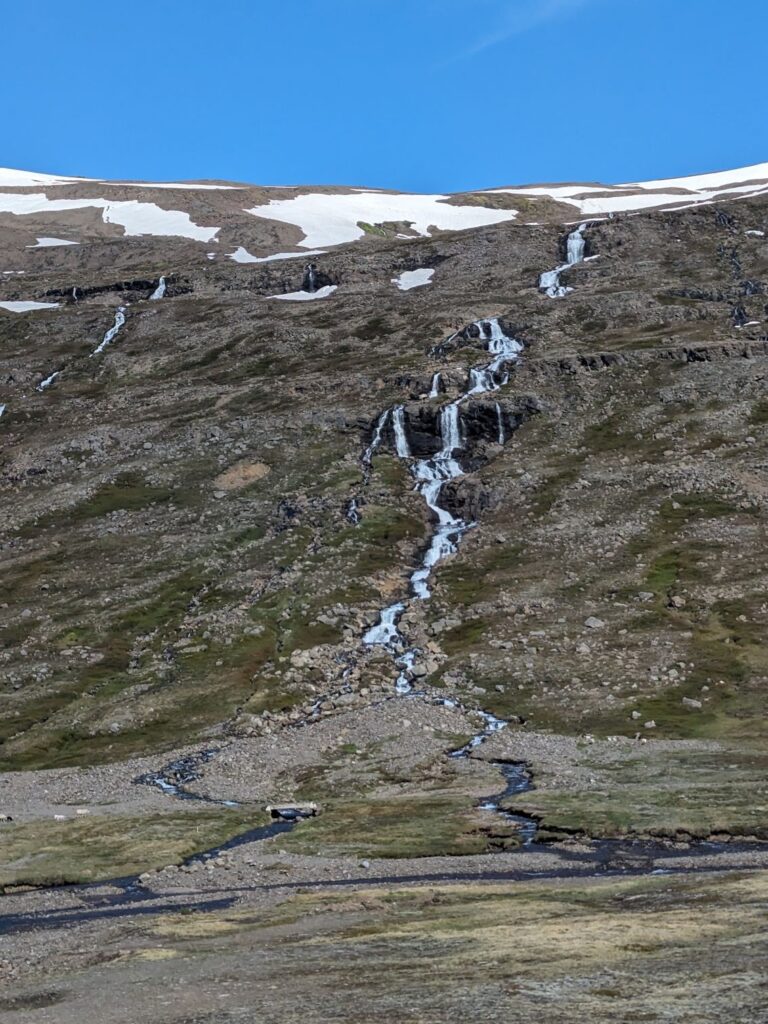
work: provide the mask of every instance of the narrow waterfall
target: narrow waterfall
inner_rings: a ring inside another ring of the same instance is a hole
[[[310,263],[305,268],[304,278],[302,284],[302,291],[309,293],[313,293],[317,291],[317,269],[315,263]]]
[[[345,510],[345,519],[353,525],[358,525],[361,520],[359,509],[359,504],[358,499],[353,497],[347,504]]]
[[[389,418],[391,410],[387,409],[380,415],[375,427],[373,437],[370,445],[366,450],[362,459],[364,466],[370,467],[373,455],[380,445],[383,437],[383,431]]]
[[[439,397],[440,391],[441,374],[437,371],[432,378],[431,387],[428,397],[431,399]]]
[[[586,241],[583,234],[588,224],[583,223],[567,237],[567,262],[550,271],[541,274],[538,287],[545,292],[550,298],[561,298],[572,292],[572,288],[562,285],[560,281],[560,275],[569,268],[584,261],[584,257]]]
[[[502,411],[498,402],[494,404],[497,418],[497,440],[499,445],[504,445],[506,438]]]
[[[5,413],[7,406],[5,403],[0,403],[0,418]]]
[[[442,449],[437,458],[449,459],[454,451],[462,447],[459,411],[459,402],[447,404],[440,412],[440,425],[442,445]]]
[[[59,370],[54,372],[42,381],[36,388],[37,391],[41,392],[50,387],[63,371]]]
[[[392,411],[392,418],[396,444],[396,449],[398,457],[406,459],[411,458],[411,453],[406,431],[404,411],[403,406],[397,406]]]
[[[116,311],[114,324],[106,333],[102,341],[99,345],[90,355],[93,356],[99,354],[112,342],[126,322],[125,311],[125,307],[121,306]]]
[[[163,298],[166,293],[166,280],[164,276],[161,276],[157,287],[150,297],[150,300],[158,300]]]

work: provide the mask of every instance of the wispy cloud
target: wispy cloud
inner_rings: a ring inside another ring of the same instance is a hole
[[[507,4],[494,29],[471,45],[462,53],[462,57],[473,56],[516,36],[534,29],[540,25],[565,17],[598,1],[596,0],[512,0]]]

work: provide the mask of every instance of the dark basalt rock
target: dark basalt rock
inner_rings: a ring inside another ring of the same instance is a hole
[[[134,296],[138,293],[143,293],[140,298],[148,298],[158,286],[159,280],[136,279],[136,280],[116,282],[104,285],[85,287],[77,285],[48,290],[43,295],[47,298],[60,299],[67,303],[79,302],[100,295],[114,293]],[[186,282],[180,282],[174,276],[166,276],[166,298],[194,292],[192,286]]]

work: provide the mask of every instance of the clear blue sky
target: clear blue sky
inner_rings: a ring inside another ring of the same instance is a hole
[[[621,181],[719,169],[768,160],[767,74],[768,4],[765,0],[277,0],[70,0],[5,0],[1,17],[0,95],[4,96],[0,165],[108,178],[166,179],[219,178],[266,183],[349,183],[423,191],[449,191],[525,182],[581,180]]]

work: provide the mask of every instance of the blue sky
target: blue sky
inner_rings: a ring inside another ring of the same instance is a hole
[[[121,4],[92,0],[26,0],[3,5],[0,95],[5,97],[0,165],[108,178],[167,179],[219,178],[266,183],[348,183],[422,191],[447,191],[541,181],[621,181],[720,169],[768,160],[767,80],[764,68],[768,23],[767,0],[525,0],[135,0]]]

